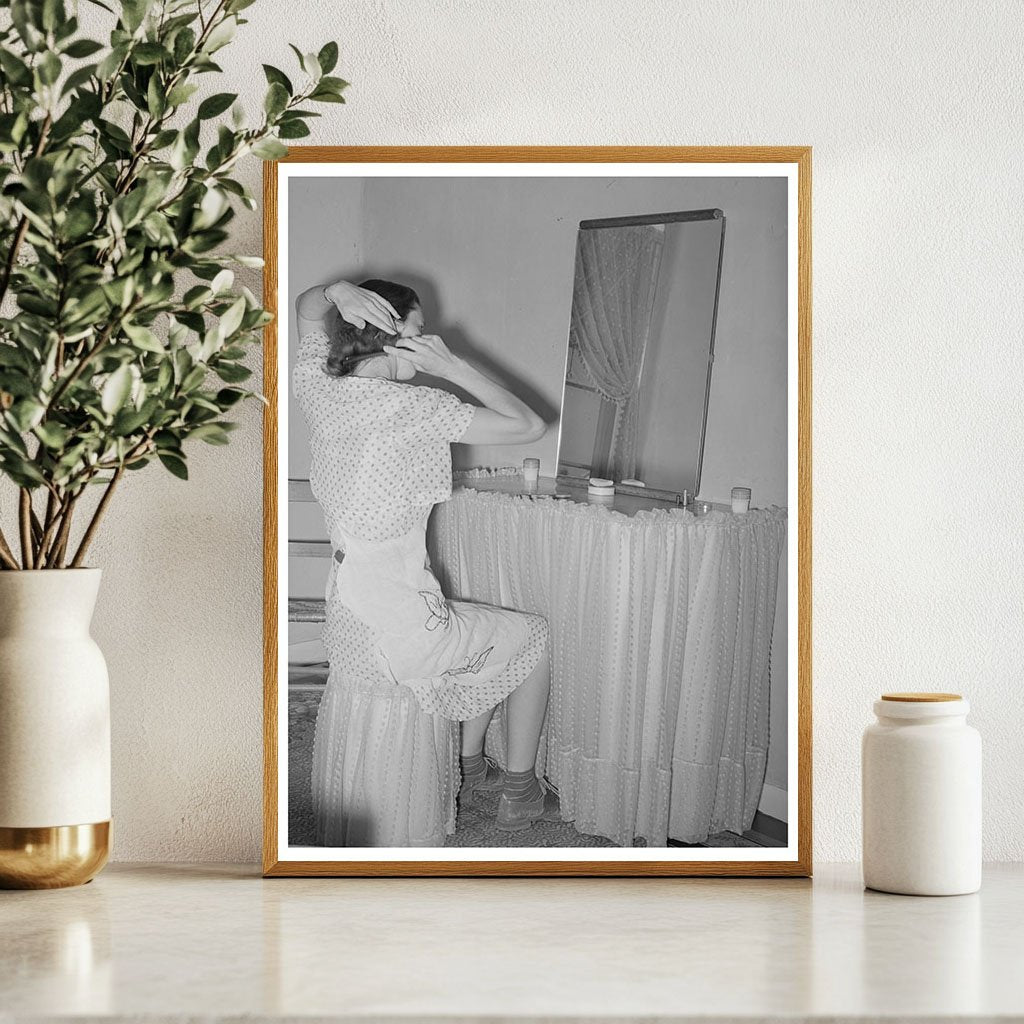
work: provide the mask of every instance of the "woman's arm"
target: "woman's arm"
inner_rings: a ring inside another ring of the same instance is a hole
[[[296,300],[296,312],[299,337],[316,330],[323,330],[325,316],[332,307],[337,308],[343,319],[357,327],[362,327],[369,322],[391,334],[398,333],[395,324],[400,318],[391,304],[378,294],[345,281],[336,281],[330,284],[313,286],[300,294]]]
[[[406,359],[420,371],[447,379],[463,388],[482,402],[483,406],[477,408],[464,434],[459,439],[459,443],[496,444],[526,443],[540,439],[546,431],[546,424],[526,403],[462,358],[451,353],[441,338],[435,335],[425,335],[401,340],[397,346],[384,346],[384,352],[392,352]]]

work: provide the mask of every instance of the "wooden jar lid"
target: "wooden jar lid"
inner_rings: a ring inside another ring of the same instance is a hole
[[[881,695],[881,700],[886,701],[911,702],[917,703],[959,701],[963,699],[961,695],[952,693],[932,692],[912,692],[908,693],[889,693]]]

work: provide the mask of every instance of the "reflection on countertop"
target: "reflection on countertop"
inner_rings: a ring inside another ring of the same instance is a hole
[[[940,898],[898,897],[863,890],[858,865],[821,865],[814,880],[700,879],[262,879],[255,865],[113,864],[89,885],[71,889],[0,893],[5,941],[0,947],[0,1018],[6,1022],[60,1015],[154,1016],[163,1020],[316,1016],[551,1017],[657,1016],[667,1020],[784,1016],[791,1019],[893,1017],[904,1021],[936,1016],[989,1017],[1024,1014],[1024,991],[1018,981],[1024,929],[1024,865],[989,865],[979,894]]]

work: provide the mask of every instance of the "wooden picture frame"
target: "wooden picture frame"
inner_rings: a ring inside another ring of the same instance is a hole
[[[268,401],[264,415],[264,671],[263,873],[265,877],[328,876],[810,876],[812,868],[811,585],[811,147],[480,147],[292,147],[284,160],[264,165],[264,306],[276,315],[264,333],[264,393]],[[761,165],[765,174],[786,174],[789,179],[789,278],[789,305],[788,376],[789,496],[789,544],[797,547],[790,555],[789,606],[792,615],[794,589],[797,624],[791,628],[788,693],[797,703],[789,713],[789,791],[791,823],[786,859],[766,855],[737,860],[697,854],[658,848],[648,859],[544,857],[518,858],[514,849],[501,856],[448,859],[442,856],[377,856],[372,847],[335,859],[288,855],[287,842],[281,844],[282,785],[281,744],[280,614],[282,465],[279,450],[278,409],[282,390],[290,385],[280,366],[288,343],[277,327],[285,322],[295,295],[283,296],[287,281],[279,280],[280,251],[279,222],[281,180],[295,164],[338,168],[341,174],[373,174],[366,167],[404,164],[404,172],[414,176],[420,167],[443,165],[460,174],[493,164],[514,165],[548,165],[553,173],[566,171],[561,165],[606,165],[612,177],[618,167],[640,173],[634,165],[645,165],[649,174],[667,177],[684,166],[707,175],[711,165],[726,165],[723,178],[741,165]]]

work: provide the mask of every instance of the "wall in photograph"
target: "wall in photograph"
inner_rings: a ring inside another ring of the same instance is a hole
[[[848,5],[796,3],[684,5],[637,0],[625,22],[615,0],[565,0],[537,19],[526,4],[488,4],[486,16],[467,16],[465,5],[396,0],[383,4],[253,3],[234,43],[216,55],[224,70],[209,89],[236,92],[256,117],[265,86],[261,63],[294,68],[289,41],[308,51],[332,37],[341,43],[340,75],[354,83],[345,104],[314,120],[310,144],[812,145],[813,152],[814,324],[814,650],[815,856],[819,862],[860,856],[860,736],[874,698],[886,689],[953,689],[966,693],[985,745],[985,858],[1024,861],[1023,631],[1024,579],[1012,554],[1021,516],[1006,482],[1024,478],[1019,340],[1024,330],[1024,207],[1021,203],[1020,8],[1003,0],[936,15],[933,4]],[[93,632],[109,663],[112,691],[114,860],[259,860],[261,828],[262,489],[260,408],[254,403],[235,416],[242,424],[228,449],[196,445],[189,486],[153,468],[127,478],[91,560],[105,569]],[[759,392],[736,378],[723,340],[715,378],[738,383],[711,411],[706,470],[717,491],[741,475],[769,497],[766,461],[750,414]],[[231,250],[260,252],[260,215],[238,215]],[[721,421],[747,424],[730,464],[721,469]],[[527,379],[553,402],[554,347]],[[545,303],[563,302],[555,331],[562,344],[570,299],[551,282]],[[107,18],[97,6],[79,3],[78,18],[95,34]],[[259,195],[261,166],[253,159],[239,173]],[[239,278],[259,295],[259,272],[242,271]],[[726,251],[743,260],[730,222]],[[738,365],[755,354],[736,348]]]

